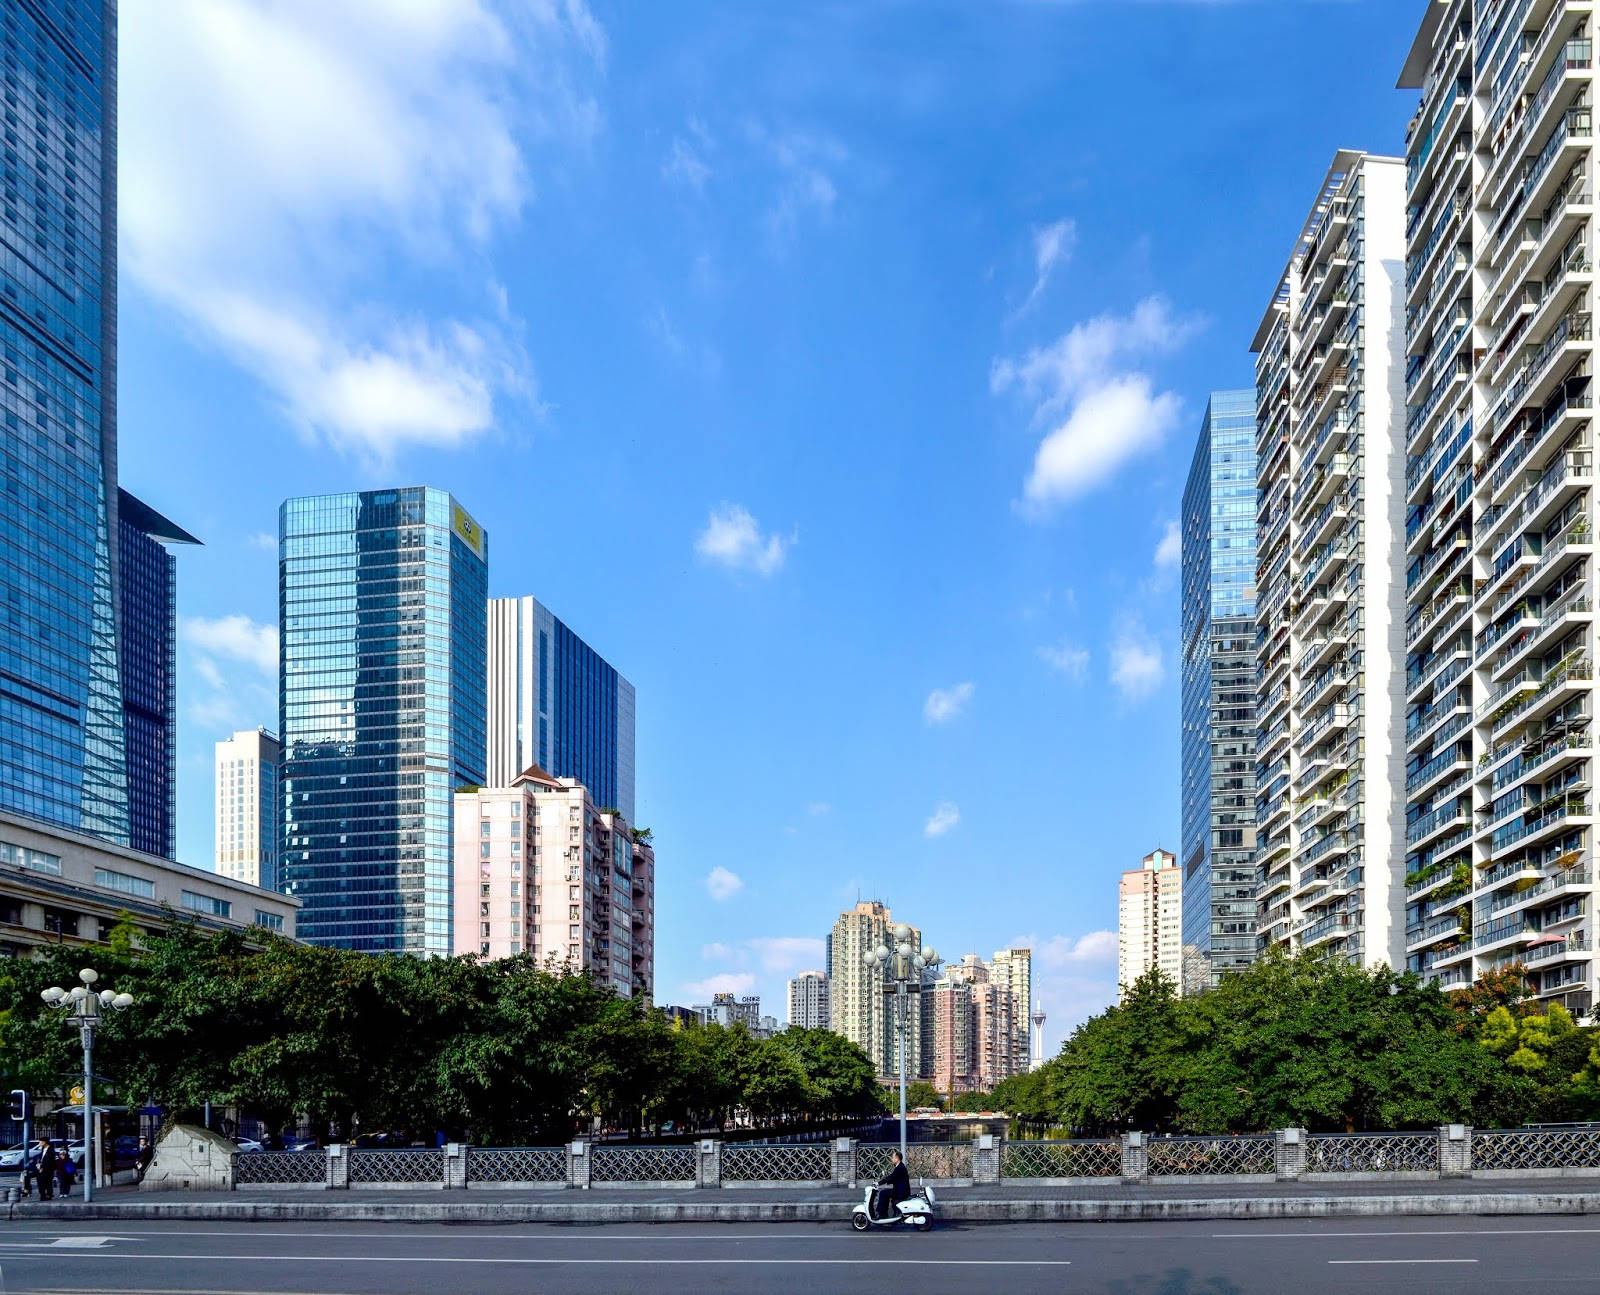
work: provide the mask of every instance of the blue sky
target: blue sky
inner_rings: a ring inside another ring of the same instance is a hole
[[[1149,849],[1178,842],[1177,603],[1172,526],[1207,391],[1250,383],[1248,343],[1335,148],[1398,152],[1414,97],[1392,88],[1422,4],[820,0],[800,5],[578,0],[124,0],[121,11],[121,471],[124,483],[206,541],[180,555],[180,857],[210,858],[212,742],[238,726],[275,725],[276,507],[288,495],[421,482],[452,489],[490,532],[492,593],[536,595],[616,664],[639,690],[639,815],[659,843],[657,1000],[683,1002],[719,987],[763,993],[780,1015],[783,977],[820,961],[822,939],[841,905],[878,895],[951,956],[1032,939],[1051,1043],[1115,994],[1115,879]]]

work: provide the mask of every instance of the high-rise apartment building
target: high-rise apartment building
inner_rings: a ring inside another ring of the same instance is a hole
[[[827,974],[819,970],[806,970],[787,982],[788,1025],[804,1028],[830,1028],[829,985]]]
[[[1013,1051],[1019,1069],[1025,1068],[1023,1061],[1029,1054],[1029,1030],[1028,1019],[1033,990],[1031,948],[1014,948],[996,951],[988,967],[991,981],[1005,988],[1015,1000],[1014,1012],[1016,1035]]]
[[[272,891],[283,889],[280,865],[282,797],[280,791],[281,746],[277,737],[263,728],[240,731],[214,745],[214,845],[213,868],[218,874]]]
[[[1406,629],[1403,567],[1399,552],[1404,517],[1403,378],[1396,341],[1404,327],[1404,163],[1343,150],[1334,157],[1251,348],[1257,355],[1258,592],[1257,801],[1259,946],[1320,950],[1358,964],[1399,963],[1403,955],[1403,878],[1397,866],[1404,842],[1404,709],[1399,696],[1403,642],[1436,623],[1430,617]]]
[[[922,987],[922,1073],[944,1093],[992,1090],[997,1084],[1028,1069],[1027,1015],[1031,982],[1031,950],[1015,949],[999,952],[988,964],[972,953],[944,967],[941,976]]]
[[[654,855],[650,845],[636,840],[629,825],[614,811],[596,806],[588,790],[575,779],[553,777],[533,767],[502,788],[463,789],[455,794],[454,953],[493,958],[530,954],[542,965],[582,970],[626,996],[648,996],[653,985]]]
[[[171,858],[175,855],[176,781],[176,560],[171,547],[200,541],[125,490],[119,490],[118,516],[122,621],[119,659],[123,704],[129,808],[129,845],[136,850]]]
[[[834,1031],[860,1046],[872,1059],[882,1077],[898,1073],[900,1058],[898,1039],[900,1026],[898,994],[886,990],[883,969],[867,967],[864,954],[880,946],[892,948],[896,943],[891,930],[896,924],[888,907],[879,901],[862,901],[840,915],[833,926],[829,948],[830,1017]],[[906,1072],[911,1076],[921,1073],[922,1034],[919,1009],[915,994],[906,994]],[[921,948],[921,933],[912,926],[910,944]]]
[[[488,778],[493,785],[501,785],[534,764],[558,777],[573,777],[583,783],[601,806],[616,807],[630,823],[634,815],[635,695],[633,686],[560,620],[532,597],[494,599],[489,603],[487,680]]]
[[[1182,679],[1181,718],[1184,985],[1190,993],[1214,986],[1223,973],[1250,965],[1256,952],[1255,782],[1256,637],[1255,614],[1255,392],[1249,389],[1211,393],[1183,496],[1181,532],[1182,574],[1181,625]],[[1026,1009],[1019,1021],[1026,1031]]]
[[[921,1007],[921,1046],[923,1075],[944,1096],[971,1091],[979,1087],[974,1078],[972,1013],[973,1001],[968,982],[946,976],[923,987]]]
[[[1593,782],[1595,704],[1593,342],[1594,279],[1593,7],[1567,0],[1441,0],[1428,6],[1399,81],[1421,95],[1407,135],[1406,350],[1407,833],[1404,948],[1407,965],[1444,987],[1461,987],[1485,971],[1520,968],[1537,996],[1588,1011],[1596,997]]]
[[[487,538],[476,522],[446,491],[418,487],[290,499],[280,511],[280,731],[282,739],[283,870],[289,892],[303,901],[298,933],[305,942],[376,951],[449,954],[453,946],[452,893],[453,807],[456,788],[484,782]]]
[[[1152,968],[1158,969],[1181,991],[1183,984],[1182,949],[1183,873],[1173,853],[1159,848],[1143,858],[1141,869],[1122,872],[1119,888],[1118,939],[1118,967],[1119,995]]]
[[[9,252],[0,267],[0,378],[0,607],[5,608],[0,654],[0,809],[47,821],[125,846],[130,844],[129,782],[119,645],[120,609],[116,394],[116,5],[114,0],[33,0],[5,5],[3,59],[6,87],[5,233]]]

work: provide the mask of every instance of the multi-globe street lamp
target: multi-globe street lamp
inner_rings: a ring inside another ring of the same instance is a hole
[[[936,967],[941,959],[932,947],[916,948],[912,941],[913,932],[909,926],[898,923],[889,931],[896,944],[891,948],[882,944],[865,952],[862,958],[870,973],[881,970],[880,988],[886,995],[893,993],[898,1005],[897,1035],[898,1045],[900,1149],[903,1161],[907,1154],[907,1076],[906,1069],[908,996],[921,990],[922,974],[925,968]]]
[[[41,992],[47,1005],[67,1012],[67,1023],[79,1027],[83,1052],[83,1114],[85,1157],[83,1184],[83,1199],[86,1204],[92,1201],[96,1160],[93,1108],[93,1083],[92,1060],[94,1036],[104,1010],[123,1011],[134,1003],[134,996],[106,989],[96,992],[93,987],[99,977],[93,968],[84,968],[79,973],[80,984],[68,990],[53,986]]]

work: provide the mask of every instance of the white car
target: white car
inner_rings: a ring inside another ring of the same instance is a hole
[[[23,1165],[27,1152],[27,1148],[21,1144],[12,1147],[0,1149],[0,1169],[20,1169]]]
[[[240,1152],[262,1152],[264,1148],[261,1142],[251,1139],[236,1139],[236,1146]]]

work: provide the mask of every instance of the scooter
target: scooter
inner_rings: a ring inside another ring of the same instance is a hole
[[[870,1212],[875,1185],[866,1186],[862,1202],[853,1207],[850,1224],[857,1231],[865,1231],[875,1227],[894,1227],[904,1225],[918,1231],[927,1231],[931,1229],[937,1202],[934,1191],[921,1181],[911,1197],[894,1205],[892,1212],[880,1217],[873,1217]]]

